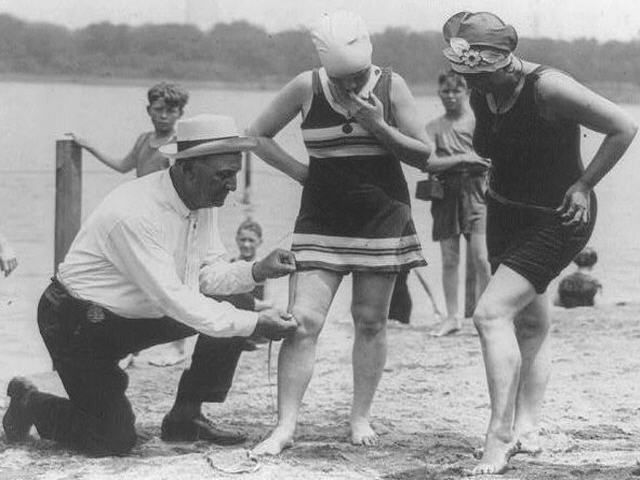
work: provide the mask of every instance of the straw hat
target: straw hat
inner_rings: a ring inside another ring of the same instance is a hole
[[[240,136],[234,119],[228,116],[209,114],[202,114],[190,118],[179,120],[176,124],[176,134],[175,141],[160,148],[161,152],[174,160],[199,157],[207,155],[238,152],[250,150],[256,146],[256,140],[252,137]]]

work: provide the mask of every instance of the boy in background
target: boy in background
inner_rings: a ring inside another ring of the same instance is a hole
[[[444,198],[432,200],[431,209],[433,220],[432,239],[440,243],[443,269],[442,279],[447,311],[447,316],[433,335],[442,336],[457,332],[461,327],[461,318],[458,313],[459,305],[458,295],[460,247],[460,237],[464,236],[470,246],[469,251],[477,276],[478,289],[481,294],[491,277],[486,244],[486,185],[490,161],[477,155],[473,148],[472,142],[475,125],[475,117],[469,106],[469,90],[464,77],[450,70],[438,77],[438,94],[445,110],[445,114],[427,123],[426,130],[435,145],[435,154],[430,158],[427,171],[438,178],[444,185]]]
[[[162,146],[171,142],[175,134],[174,128],[177,120],[182,117],[186,105],[188,101],[188,93],[178,85],[162,82],[151,87],[147,93],[148,105],[146,109],[155,130],[142,133],[136,141],[131,151],[123,158],[112,157],[99,150],[87,140],[72,133],[68,133],[78,145],[88,151],[100,161],[106,165],[121,173],[127,173],[135,168],[137,178],[169,167],[169,159],[157,150]]]
[[[257,250],[263,242],[261,225],[251,219],[247,219],[240,224],[237,231],[235,240],[238,248],[238,256],[231,259],[231,262],[242,261],[250,262],[255,260],[257,256]],[[256,286],[254,290],[248,294],[252,297],[254,304],[254,310],[259,311],[274,307],[270,301],[265,300],[265,284],[263,283]],[[253,351],[257,349],[257,344],[266,341],[260,338],[246,338],[243,349],[246,351]]]

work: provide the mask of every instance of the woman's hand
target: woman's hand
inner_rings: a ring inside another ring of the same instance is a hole
[[[465,156],[461,163],[470,166],[478,165],[483,167],[490,168],[491,166],[491,160],[487,158],[481,157],[474,153]]]
[[[349,96],[351,104],[350,112],[359,124],[368,130],[373,126],[384,122],[384,108],[383,104],[377,96],[372,93],[368,99],[363,98],[350,91]]]
[[[556,210],[563,220],[562,225],[569,226],[584,225],[588,223],[590,215],[590,195],[591,189],[582,180],[572,184],[565,194],[562,204]]]

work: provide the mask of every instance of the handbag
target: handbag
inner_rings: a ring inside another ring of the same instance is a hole
[[[445,185],[435,176],[429,176],[427,179],[418,181],[416,185],[416,190],[415,197],[420,200],[427,201],[444,199],[444,192]]]

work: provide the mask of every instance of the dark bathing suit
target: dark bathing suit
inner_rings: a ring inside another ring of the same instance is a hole
[[[552,210],[559,207],[568,188],[579,179],[584,170],[580,152],[580,126],[571,120],[545,120],[540,113],[535,98],[536,83],[543,73],[552,69],[540,66],[526,76],[523,88],[516,102],[510,110],[502,114],[492,113],[483,94],[472,91],[471,104],[476,116],[476,129],[474,135],[474,147],[477,153],[492,160],[489,186],[487,228],[487,243],[490,263],[494,274],[500,264],[507,266],[530,281],[537,293],[543,293],[551,280],[557,276],[585,246],[594,228],[597,208],[595,194],[591,191],[590,218],[587,225],[563,226],[561,217]]]

